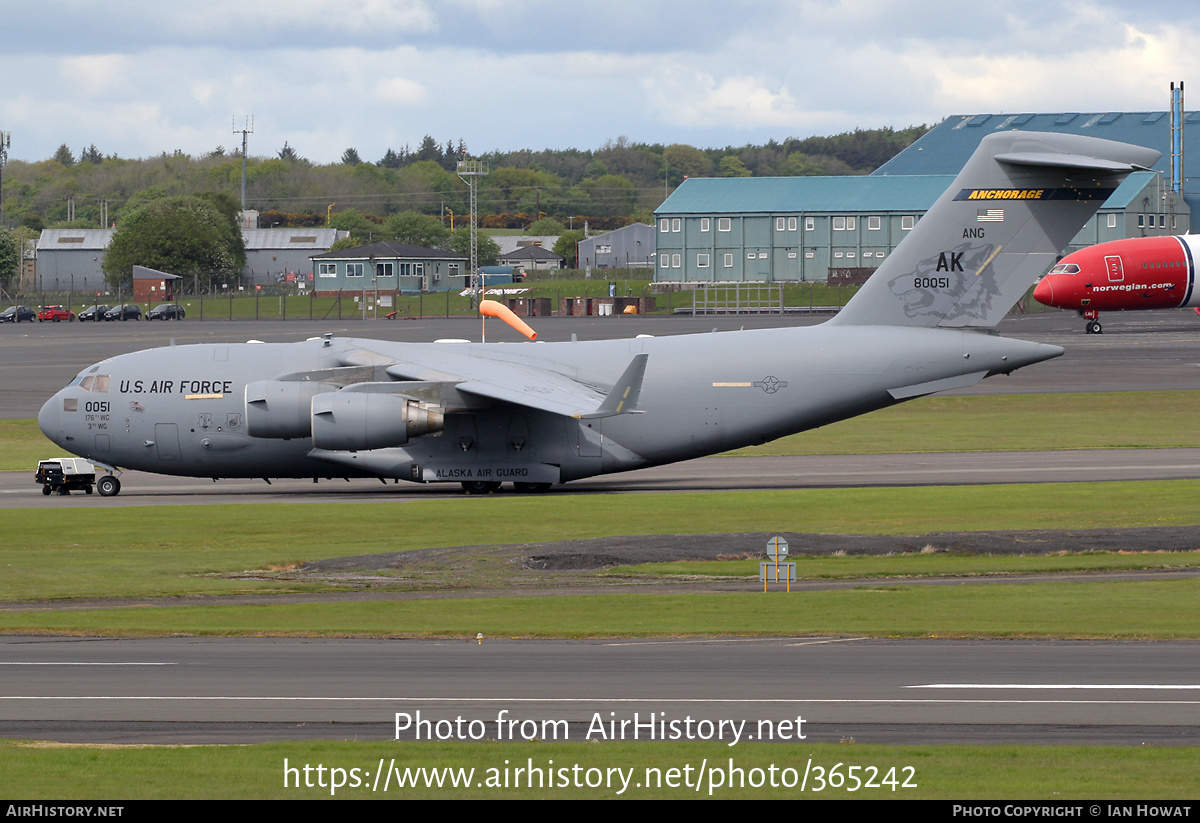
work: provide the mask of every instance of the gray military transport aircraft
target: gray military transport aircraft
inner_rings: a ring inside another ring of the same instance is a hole
[[[838,316],[818,326],[601,341],[515,344],[401,343],[327,336],[289,344],[244,343],[171,346],[117,356],[87,368],[43,406],[37,419],[47,438],[109,472],[96,482],[102,496],[119,493],[118,469],[204,477],[372,477],[423,482],[460,482],[469,492],[490,492],[511,481],[518,491],[539,491],[572,480],[694,458],[767,441],[933,393],[967,386],[1064,353],[1060,347],[999,337],[994,327],[1131,170],[1151,167],[1160,153],[1146,148],[1081,136],[1011,131],[987,135],[954,182]]]

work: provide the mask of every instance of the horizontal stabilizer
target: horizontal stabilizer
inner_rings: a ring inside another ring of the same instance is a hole
[[[1007,164],[1111,172],[1129,172],[1139,170],[1148,170],[1148,167],[1132,163],[1109,160],[1102,158],[1044,152],[1016,152],[996,155],[995,159],[999,162]]]
[[[984,370],[967,374],[890,389],[888,393],[894,400],[906,400],[948,390],[970,387],[978,383],[988,375],[988,371]]]

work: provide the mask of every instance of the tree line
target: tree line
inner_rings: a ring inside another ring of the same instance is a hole
[[[784,176],[869,173],[928,130],[925,125],[900,129],[858,130],[828,137],[795,138],[758,145],[704,149],[684,144],[644,144],[619,137],[594,150],[495,151],[473,156],[489,163],[490,173],[480,179],[478,199],[481,222],[491,215],[551,216],[574,226],[617,218],[647,221],[664,198],[687,177]],[[64,143],[51,158],[37,162],[9,160],[3,176],[3,217],[7,226],[85,228],[112,225],[157,199],[210,191],[241,192],[241,156],[220,146],[199,157],[176,151],[141,159],[120,158],[90,144],[76,154]],[[456,221],[467,216],[467,188],[454,172],[456,162],[469,153],[463,139],[441,141],[428,134],[416,148],[390,148],[376,161],[364,160],[356,149],[348,146],[339,162],[315,165],[287,142],[270,157],[247,157],[247,207],[264,212],[307,215],[310,222],[349,209],[384,220],[393,214],[410,211]],[[496,218],[519,226],[525,219]]]

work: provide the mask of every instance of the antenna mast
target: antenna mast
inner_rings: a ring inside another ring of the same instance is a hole
[[[469,186],[470,218],[470,271],[472,280],[479,289],[481,285],[477,269],[478,258],[477,247],[477,194],[478,178],[489,173],[487,161],[465,159],[457,162],[457,175]],[[482,290],[480,290],[480,299],[482,299]]]
[[[236,125],[236,116],[233,117],[233,134],[242,134],[242,145],[241,149],[242,163],[241,188],[241,208],[244,213],[246,210],[246,188],[248,140],[247,141],[248,134],[253,133],[253,114],[246,118],[243,129],[238,129]]]
[[[8,158],[8,150],[11,144],[11,133],[7,131],[0,131],[0,221],[3,217],[2,182],[2,172]]]

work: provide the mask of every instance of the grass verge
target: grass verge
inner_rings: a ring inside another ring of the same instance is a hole
[[[808,556],[792,554],[788,559],[797,564],[797,577],[801,580],[835,580],[871,578],[894,579],[989,575],[1019,575],[1126,570],[1195,568],[1200,565],[1200,550],[1157,552],[1060,552],[1048,555],[1001,556],[988,554],[963,554],[940,552],[927,554],[910,552],[878,556]],[[729,578],[758,579],[760,562],[766,558],[752,559],[662,562],[610,567],[599,573],[600,576],[672,579],[677,578]]]
[[[1196,392],[1184,391],[1148,391],[1144,392],[1075,393],[1034,395],[932,396],[832,424],[815,431],[788,436],[761,446],[737,450],[729,454],[753,456],[989,451],[1021,451],[1131,448],[1200,447],[1200,436],[1195,427]],[[1154,425],[1146,426],[1146,409],[1154,409]]]
[[[738,744],[734,749],[722,743],[536,742],[425,743],[304,741],[239,746],[149,747],[52,745],[3,740],[0,750],[7,785],[28,800],[121,799],[368,799],[667,798],[954,799],[1019,799],[1047,801],[1113,799],[1189,800],[1195,796],[1195,750],[1190,748],[1069,746],[891,746],[852,744]],[[528,788],[529,772],[513,772],[533,767],[551,786]],[[840,776],[819,789],[818,768]],[[439,770],[446,785],[427,787],[433,769]],[[391,786],[374,779],[380,765],[391,774]],[[396,770],[417,785],[398,788]],[[345,786],[332,790],[335,767]],[[873,766],[875,787],[864,785],[871,776]],[[285,786],[285,762],[292,771]]]
[[[917,535],[935,532],[1003,529],[1116,528],[1198,524],[1200,516],[1193,504],[1200,491],[1200,480],[1163,482],[792,490],[712,494],[499,496],[359,504],[255,504],[220,506],[155,506],[106,509],[101,522],[94,507],[6,510],[0,551],[0,601],[94,597],[147,597],[313,590],[313,585],[269,573],[314,560],[435,547],[508,544],[606,536],[777,531]],[[480,556],[477,579],[446,579],[444,586],[508,585],[518,570]]]
[[[0,612],[0,631],[12,634],[63,634],[81,636],[158,636],[162,635],[352,637],[472,637],[549,638],[823,635],[856,635],[890,637],[1133,639],[1176,640],[1200,638],[1194,605],[1200,595],[1200,579],[1125,582],[1018,583],[980,586],[865,585],[843,590],[784,593],[778,585],[773,592],[675,593],[629,593],[559,597],[525,597],[217,605]]]

